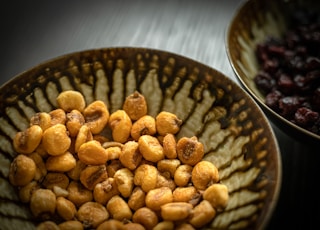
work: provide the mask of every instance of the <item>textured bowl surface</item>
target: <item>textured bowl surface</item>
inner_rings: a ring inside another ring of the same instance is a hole
[[[212,229],[234,228],[239,229],[262,229],[267,225],[277,202],[281,181],[281,160],[278,146],[273,131],[261,109],[244,90],[220,72],[193,60],[174,54],[163,51],[148,49],[123,47],[125,48],[109,48],[84,51],[65,55],[38,65],[20,74],[0,88],[0,170],[1,174],[0,205],[0,215],[1,229],[33,229],[35,225],[30,214],[28,206],[21,203],[18,198],[17,191],[8,181],[9,166],[16,154],[11,143],[15,133],[28,127],[30,118],[34,113],[42,111],[48,112],[57,107],[56,100],[57,95],[62,91],[71,89],[79,91],[84,95],[87,104],[97,99],[105,101],[111,113],[122,107],[125,97],[137,90],[146,97],[148,104],[148,114],[153,115],[165,110],[177,114],[184,122],[177,137],[196,135],[205,147],[205,159],[210,160],[218,167],[222,184],[228,185],[230,198],[227,208],[223,212],[219,213],[210,225]]]
[[[320,140],[320,136],[296,125],[278,114],[268,107],[264,102],[264,97],[257,88],[253,80],[259,69],[258,62],[255,55],[255,49],[257,44],[263,42],[267,36],[272,36],[280,38],[286,31],[289,16],[296,9],[297,5],[302,5],[307,8],[320,10],[320,1],[282,0],[272,0],[268,1],[258,0],[249,0],[243,2],[236,11],[227,29],[226,44],[227,54],[232,67],[240,83],[249,94],[256,100],[270,119],[281,129],[295,138],[312,142]]]

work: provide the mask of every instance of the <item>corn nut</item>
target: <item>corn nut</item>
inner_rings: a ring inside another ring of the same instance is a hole
[[[170,133],[167,133],[163,138],[162,145],[163,143],[163,151],[166,158],[171,159],[176,159],[177,157],[176,140],[174,135]]]
[[[185,164],[189,164],[189,165],[193,166],[199,162],[200,161],[201,161],[204,155],[204,147],[202,143],[198,141],[197,137],[194,136],[190,138],[186,137],[183,137],[177,141],[177,155],[180,161]]]
[[[68,132],[69,130],[69,135],[72,137],[76,137],[81,127],[85,124],[85,120],[81,112],[77,110],[73,110],[66,114],[66,125]]]
[[[188,184],[191,180],[191,178],[193,167],[189,165],[183,164],[179,166],[175,172],[174,177],[174,182],[175,182],[177,186],[183,187],[188,185]]]
[[[97,184],[94,188],[93,193],[93,197],[95,201],[104,205],[108,204],[107,203],[113,196],[121,194],[120,193],[114,178],[110,177],[107,178],[107,179],[102,182]]]
[[[97,230],[124,230],[124,225],[121,221],[113,219],[109,219],[105,221],[99,225],[96,229]]]
[[[34,161],[26,155],[21,155],[21,154],[17,156],[16,156],[10,166],[9,173],[9,180],[12,185],[19,186],[24,186],[28,184],[34,179],[36,172],[36,165]]]
[[[147,103],[144,96],[137,91],[135,91],[135,92],[126,97],[126,98],[123,105],[123,109],[133,121],[137,120],[143,116],[147,114]]]
[[[70,220],[74,219],[75,216],[77,212],[76,206],[70,201],[67,199],[63,197],[57,197],[56,202],[56,210],[58,214],[62,219],[66,220]]]
[[[131,170],[133,170],[137,168],[137,167],[140,163],[142,159],[142,156],[139,150],[139,145],[137,142],[133,141],[128,141],[123,145],[122,150],[119,157],[120,162],[127,168]]]
[[[102,182],[108,178],[108,175],[106,170],[106,166],[104,164],[102,165],[89,165],[84,169],[81,171],[80,176],[80,180],[82,184],[85,187],[90,190],[93,190],[96,185],[97,184],[101,182]]]
[[[68,220],[70,221],[65,221],[59,224],[58,223],[59,230],[83,230],[84,228],[83,229],[83,225],[80,221],[74,220]]]
[[[49,112],[49,113],[51,120],[51,126],[53,126],[57,124],[60,124],[65,125],[66,121],[66,114],[64,110],[59,108],[54,110],[53,110]]]
[[[109,219],[109,214],[107,210],[102,204],[95,202],[86,202],[80,206],[76,215],[78,220],[83,223],[84,228],[96,228],[102,223],[108,219]]]
[[[115,195],[109,200],[106,206],[112,218],[120,221],[129,220],[132,218],[132,212],[127,203],[121,196],[117,195]]]
[[[165,111],[161,111],[156,117],[156,128],[158,133],[162,136],[164,136],[169,133],[174,134],[178,133],[180,131],[180,127],[182,124],[182,120],[180,120],[175,114]]]
[[[160,160],[164,159],[163,147],[162,146],[159,142],[157,138],[153,136],[148,135],[144,135],[140,137],[138,141],[139,146],[139,150],[143,157],[145,159],[152,162],[157,162]]]
[[[118,170],[117,170],[114,175],[114,178],[117,185],[117,187],[121,195],[125,198],[129,197],[131,195],[134,185],[134,179],[133,181],[134,176],[132,172],[127,168],[122,168]]]
[[[45,177],[43,181],[42,180],[42,184],[45,188],[49,189],[53,189],[54,185],[55,186],[65,189],[67,188],[69,184],[69,180],[68,175],[67,177],[64,173],[54,172],[49,172]]]
[[[74,203],[77,206],[75,207],[80,207],[81,205],[85,203],[93,200],[93,196],[92,191],[89,190],[82,185],[81,182],[75,181],[71,181],[67,188],[68,194],[68,195],[67,199]]]
[[[107,107],[103,101],[97,100],[88,105],[84,110],[83,113],[86,123],[86,124],[90,129],[93,135],[94,134],[98,134],[104,129],[108,122],[110,116],[109,111]]]
[[[31,211],[34,216],[43,220],[48,220],[54,214],[56,207],[56,197],[54,193],[51,190],[47,189],[41,189],[41,188],[34,191],[31,196],[30,203],[30,207]]]
[[[75,167],[76,165],[76,160],[74,156],[69,152],[68,151],[63,154],[55,156],[49,156],[45,164],[48,171],[65,172],[69,171]]]
[[[150,135],[152,136],[157,133],[155,132],[157,131],[156,129],[155,118],[149,115],[146,115],[140,118],[132,124],[131,132],[131,136],[134,140],[138,141],[139,138],[143,135]]]
[[[217,183],[210,186],[204,191],[203,195],[203,199],[209,201],[212,206],[217,210],[219,211],[224,209],[225,208],[226,208],[229,198],[228,190],[226,185],[218,183]]]
[[[50,127],[51,125],[51,117],[49,113],[44,112],[40,112],[35,114],[30,118],[30,127],[34,125],[37,125],[41,127],[42,131],[43,131]]]
[[[139,187],[135,187],[132,192],[128,200],[128,204],[131,209],[135,211],[145,206],[145,192]]]
[[[192,216],[189,220],[189,223],[193,225],[194,227],[199,228],[203,227],[204,226],[210,222],[215,217],[216,213],[216,211],[212,206],[209,201],[205,200],[202,200],[198,205],[194,207]]]
[[[156,188],[157,183],[158,171],[156,167],[152,165],[145,164],[141,164],[135,171],[134,176],[134,184],[137,186],[141,186],[142,190],[145,192],[147,192],[155,188]]]
[[[173,197],[171,189],[167,187],[163,187],[159,188],[156,188],[149,191],[146,195],[145,202],[147,207],[155,211],[159,211],[160,210],[162,205],[173,202]]]
[[[112,136],[113,140],[117,142],[124,143],[127,141],[130,136],[131,126],[132,128],[132,123],[130,118],[124,110],[117,110],[110,115],[109,119],[108,124],[112,131]]]
[[[15,150],[19,153],[24,154],[29,154],[33,152],[37,148],[40,143],[42,139],[43,132],[40,126],[37,125],[33,125],[31,126],[25,130],[17,133],[14,138],[13,141],[13,146]]]
[[[69,112],[73,110],[77,110],[81,112],[83,111],[86,105],[85,100],[83,96],[80,92],[72,90],[68,90],[61,92],[56,99],[58,106],[62,109],[67,112]]]
[[[193,184],[196,188],[200,190],[204,190],[211,185],[218,182],[219,180],[219,175],[218,170],[215,165],[208,161],[200,161],[200,162],[196,164],[193,168],[192,173],[192,177],[191,179]]]
[[[185,202],[172,202],[164,204],[161,207],[161,216],[164,220],[171,221],[185,220],[186,219],[192,214],[193,207],[192,204]]]
[[[144,228],[148,230],[152,230],[158,223],[158,217],[156,213],[152,210],[151,209],[146,207],[142,207],[135,211],[132,217],[132,221],[135,223],[138,223],[145,227]]]
[[[66,152],[69,148],[71,144],[71,140],[67,132],[66,126],[61,124],[56,124],[47,129],[43,132],[42,142],[43,146],[47,152],[51,155],[55,156],[60,155]]]
[[[107,153],[100,143],[101,142],[99,142],[95,140],[91,140],[81,145],[78,151],[78,154],[79,160],[86,164],[91,165],[98,165],[105,164],[108,159],[108,157]]]

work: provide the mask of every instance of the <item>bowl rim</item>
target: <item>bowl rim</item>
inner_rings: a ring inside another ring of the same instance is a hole
[[[266,105],[262,99],[255,94],[248,84],[244,81],[242,76],[246,74],[242,70],[237,67],[232,57],[231,52],[230,43],[229,43],[232,32],[232,28],[236,22],[235,20],[238,14],[252,2],[251,0],[245,0],[238,5],[230,20],[226,30],[225,37],[225,48],[230,65],[235,75],[237,80],[240,84],[258,104],[270,119],[274,123],[278,125],[281,130],[285,132],[285,128],[282,127],[283,124],[287,128],[291,129],[292,133],[287,133],[291,136],[298,141],[307,141],[312,143],[320,141],[320,136],[312,132],[297,125],[283,117],[279,114]],[[301,138],[296,136],[295,134],[300,134],[307,135]]]
[[[121,50],[142,51],[148,51],[152,52],[156,54],[164,54],[177,58],[181,61],[193,62],[195,66],[199,66],[211,71],[218,73],[219,77],[223,77],[223,79],[226,83],[231,85],[244,95],[245,99],[250,101],[249,103],[253,105],[257,111],[259,111],[261,118],[265,123],[265,130],[269,133],[274,146],[275,147],[274,152],[275,157],[277,160],[275,177],[273,183],[272,195],[270,197],[268,208],[263,211],[261,215],[265,215],[264,217],[258,225],[260,229],[264,229],[268,224],[276,208],[279,199],[282,183],[282,177],[283,173],[282,168],[282,163],[281,152],[277,138],[269,120],[261,108],[256,101],[252,99],[249,94],[232,79],[226,75],[226,74],[212,66],[203,63],[199,61],[184,55],[165,50],[147,47],[129,46],[112,46],[110,47],[104,47],[80,50],[67,53],[45,60],[17,74],[12,77],[7,81],[0,86],[0,92],[3,92],[3,89],[13,84],[18,80],[22,78],[25,74],[32,73],[37,69],[43,69],[43,67],[48,67],[48,65],[51,65],[58,61],[75,56],[81,56],[81,55],[93,52],[98,52],[112,50]]]

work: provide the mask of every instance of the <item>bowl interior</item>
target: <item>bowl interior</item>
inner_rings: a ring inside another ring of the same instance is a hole
[[[162,111],[168,111],[177,114],[183,121],[178,137],[187,136],[197,136],[205,147],[205,159],[211,161],[218,167],[221,181],[229,187],[230,200],[225,211],[218,214],[210,225],[212,229],[232,228],[247,229],[259,229],[266,226],[276,205],[279,193],[281,181],[281,162],[279,150],[274,134],[264,114],[254,101],[241,88],[220,72],[197,62],[178,55],[163,51],[148,49],[123,47],[125,48],[108,48],[83,51],[65,55],[43,63],[20,74],[1,87],[0,94],[0,165],[2,188],[0,192],[0,205],[7,208],[0,208],[0,220],[4,229],[11,229],[12,225],[18,228],[30,229],[34,228],[35,222],[32,218],[27,205],[20,203],[16,189],[11,186],[7,179],[10,163],[16,155],[12,145],[12,140],[15,133],[28,127],[30,118],[34,113],[42,111],[48,112],[57,107],[56,98],[60,92],[71,89],[79,91],[84,95],[87,104],[97,99],[105,101],[111,113],[122,107],[125,97],[137,90],[146,97],[148,104],[148,114],[153,116]]]
[[[271,109],[264,103],[265,97],[257,88],[254,82],[254,78],[260,68],[255,53],[256,45],[264,41],[267,36],[271,36],[280,38],[286,32],[289,22],[288,18],[299,5],[311,9],[320,9],[320,2],[293,0],[289,1],[281,0],[280,1],[274,0],[267,1],[255,0],[244,1],[240,6],[239,6],[232,19],[228,27],[226,37],[226,47],[228,58],[238,80],[243,87],[258,103],[270,119],[283,130],[295,138],[313,142],[320,140],[320,136],[296,125],[278,114]]]

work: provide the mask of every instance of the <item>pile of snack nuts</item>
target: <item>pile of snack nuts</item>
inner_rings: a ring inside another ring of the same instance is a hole
[[[9,175],[10,183],[18,188],[20,200],[28,204],[33,215],[38,222],[37,229],[169,229],[194,229],[203,227],[213,220],[217,213],[225,209],[229,198],[227,187],[220,183],[218,169],[211,162],[202,160],[204,153],[203,144],[195,137],[183,137],[177,140],[175,135],[179,132],[182,121],[173,113],[162,111],[155,118],[147,114],[147,104],[144,96],[137,91],[127,97],[122,108],[110,114],[106,104],[98,99],[87,105],[81,92],[69,90],[61,92],[57,98],[58,108],[51,111],[36,113],[30,120],[30,126],[25,130],[17,133],[13,141],[14,150],[18,153],[11,164]]]

